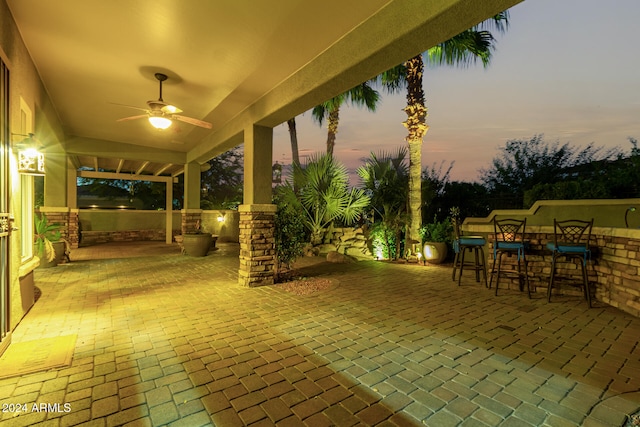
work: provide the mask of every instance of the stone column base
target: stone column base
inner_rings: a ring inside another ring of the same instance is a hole
[[[275,242],[274,233],[276,205],[268,204],[239,205],[239,235],[240,251],[239,284],[243,286],[254,287],[268,285],[272,285],[274,281],[275,255]]]
[[[66,240],[69,244],[71,248],[78,248],[80,239],[79,232],[79,221],[78,217],[79,211],[76,209],[70,209],[66,207],[51,207],[43,206],[39,208],[40,213],[46,215],[49,224],[59,224],[60,228],[61,238]]]
[[[201,226],[202,209],[182,209],[181,212],[181,234],[191,233],[196,231],[196,224],[200,223]]]

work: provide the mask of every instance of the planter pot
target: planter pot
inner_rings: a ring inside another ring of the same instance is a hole
[[[443,262],[446,258],[447,254],[447,242],[425,242],[423,250],[424,259],[428,262],[434,264],[439,264]]]
[[[47,268],[54,267],[61,263],[64,256],[65,250],[65,241],[59,241],[57,242],[52,242],[55,253],[54,259],[51,261],[47,261],[45,254],[39,256],[40,258],[40,263],[39,268]]]
[[[182,243],[185,254],[189,256],[200,257],[206,256],[211,246],[212,240],[211,234],[202,233],[204,234],[184,234]]]

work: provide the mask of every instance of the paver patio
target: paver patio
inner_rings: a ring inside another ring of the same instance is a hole
[[[70,403],[70,412],[2,413],[1,426],[161,426],[302,426],[542,426],[619,426],[640,407],[640,320],[601,303],[590,309],[581,297],[559,297],[549,304],[541,291],[530,301],[523,292],[504,290],[498,297],[468,276],[460,288],[452,282],[450,266],[401,265],[374,261],[351,264],[304,263],[303,275],[322,275],[335,280],[335,288],[310,295],[294,295],[277,286],[247,289],[237,284],[238,245],[220,244],[220,249],[203,258],[182,257],[176,247],[153,244],[126,245],[133,257],[117,258],[126,252],[123,246],[101,245],[74,251],[71,264],[35,272],[41,297],[14,332],[13,342],[70,334],[78,335],[71,367],[0,380],[1,403]],[[104,259],[87,260],[99,252]]]

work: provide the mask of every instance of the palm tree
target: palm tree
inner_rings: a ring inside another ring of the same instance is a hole
[[[352,104],[360,107],[365,106],[369,111],[374,112],[380,98],[379,93],[370,85],[374,80],[361,83],[348,91],[337,96],[313,108],[312,116],[321,126],[326,118],[328,130],[327,135],[327,155],[333,155],[339,121],[339,112],[340,108],[346,101]]]
[[[292,177],[298,190],[297,194],[293,189],[292,185],[288,180],[285,186],[278,187],[279,195],[283,201],[298,208],[305,213],[303,221],[311,233],[312,243],[321,243],[325,229],[335,220],[339,220],[349,225],[359,219],[364,210],[369,204],[369,198],[362,189],[348,189],[349,179],[346,167],[328,154],[313,154],[305,166],[294,165]]]
[[[295,117],[287,120],[288,130],[290,135],[290,139],[292,152],[292,164],[300,166],[299,157],[298,142],[297,135],[297,131]]]
[[[361,179],[361,185],[371,200],[370,204],[374,212],[373,216],[374,228],[380,227],[382,236],[390,258],[392,249],[391,239],[394,238],[396,247],[395,258],[399,258],[400,252],[401,231],[407,222],[408,167],[406,161],[407,151],[406,147],[401,147],[394,153],[382,152],[377,155],[373,153],[357,171]],[[381,222],[376,224],[376,216],[380,216]]]
[[[421,225],[421,210],[422,206],[421,193],[421,153],[423,138],[429,128],[426,122],[427,112],[423,87],[424,60],[423,54],[419,54],[400,65],[382,74],[380,79],[384,87],[392,93],[407,87],[407,104],[404,110],[407,115],[407,119],[403,124],[407,129],[408,133],[406,138],[409,149],[409,211],[411,219],[407,239],[419,240],[419,232]],[[480,59],[485,67],[489,65],[492,52],[495,48],[495,39],[489,29],[494,29],[499,32],[504,32],[508,26],[508,12],[504,11],[485,21],[428,50],[424,56],[430,65],[468,66]]]

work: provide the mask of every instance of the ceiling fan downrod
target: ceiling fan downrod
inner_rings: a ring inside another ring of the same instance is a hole
[[[159,101],[164,102],[162,96],[162,82],[168,79],[167,75],[160,73],[155,73],[155,77],[159,82]]]

